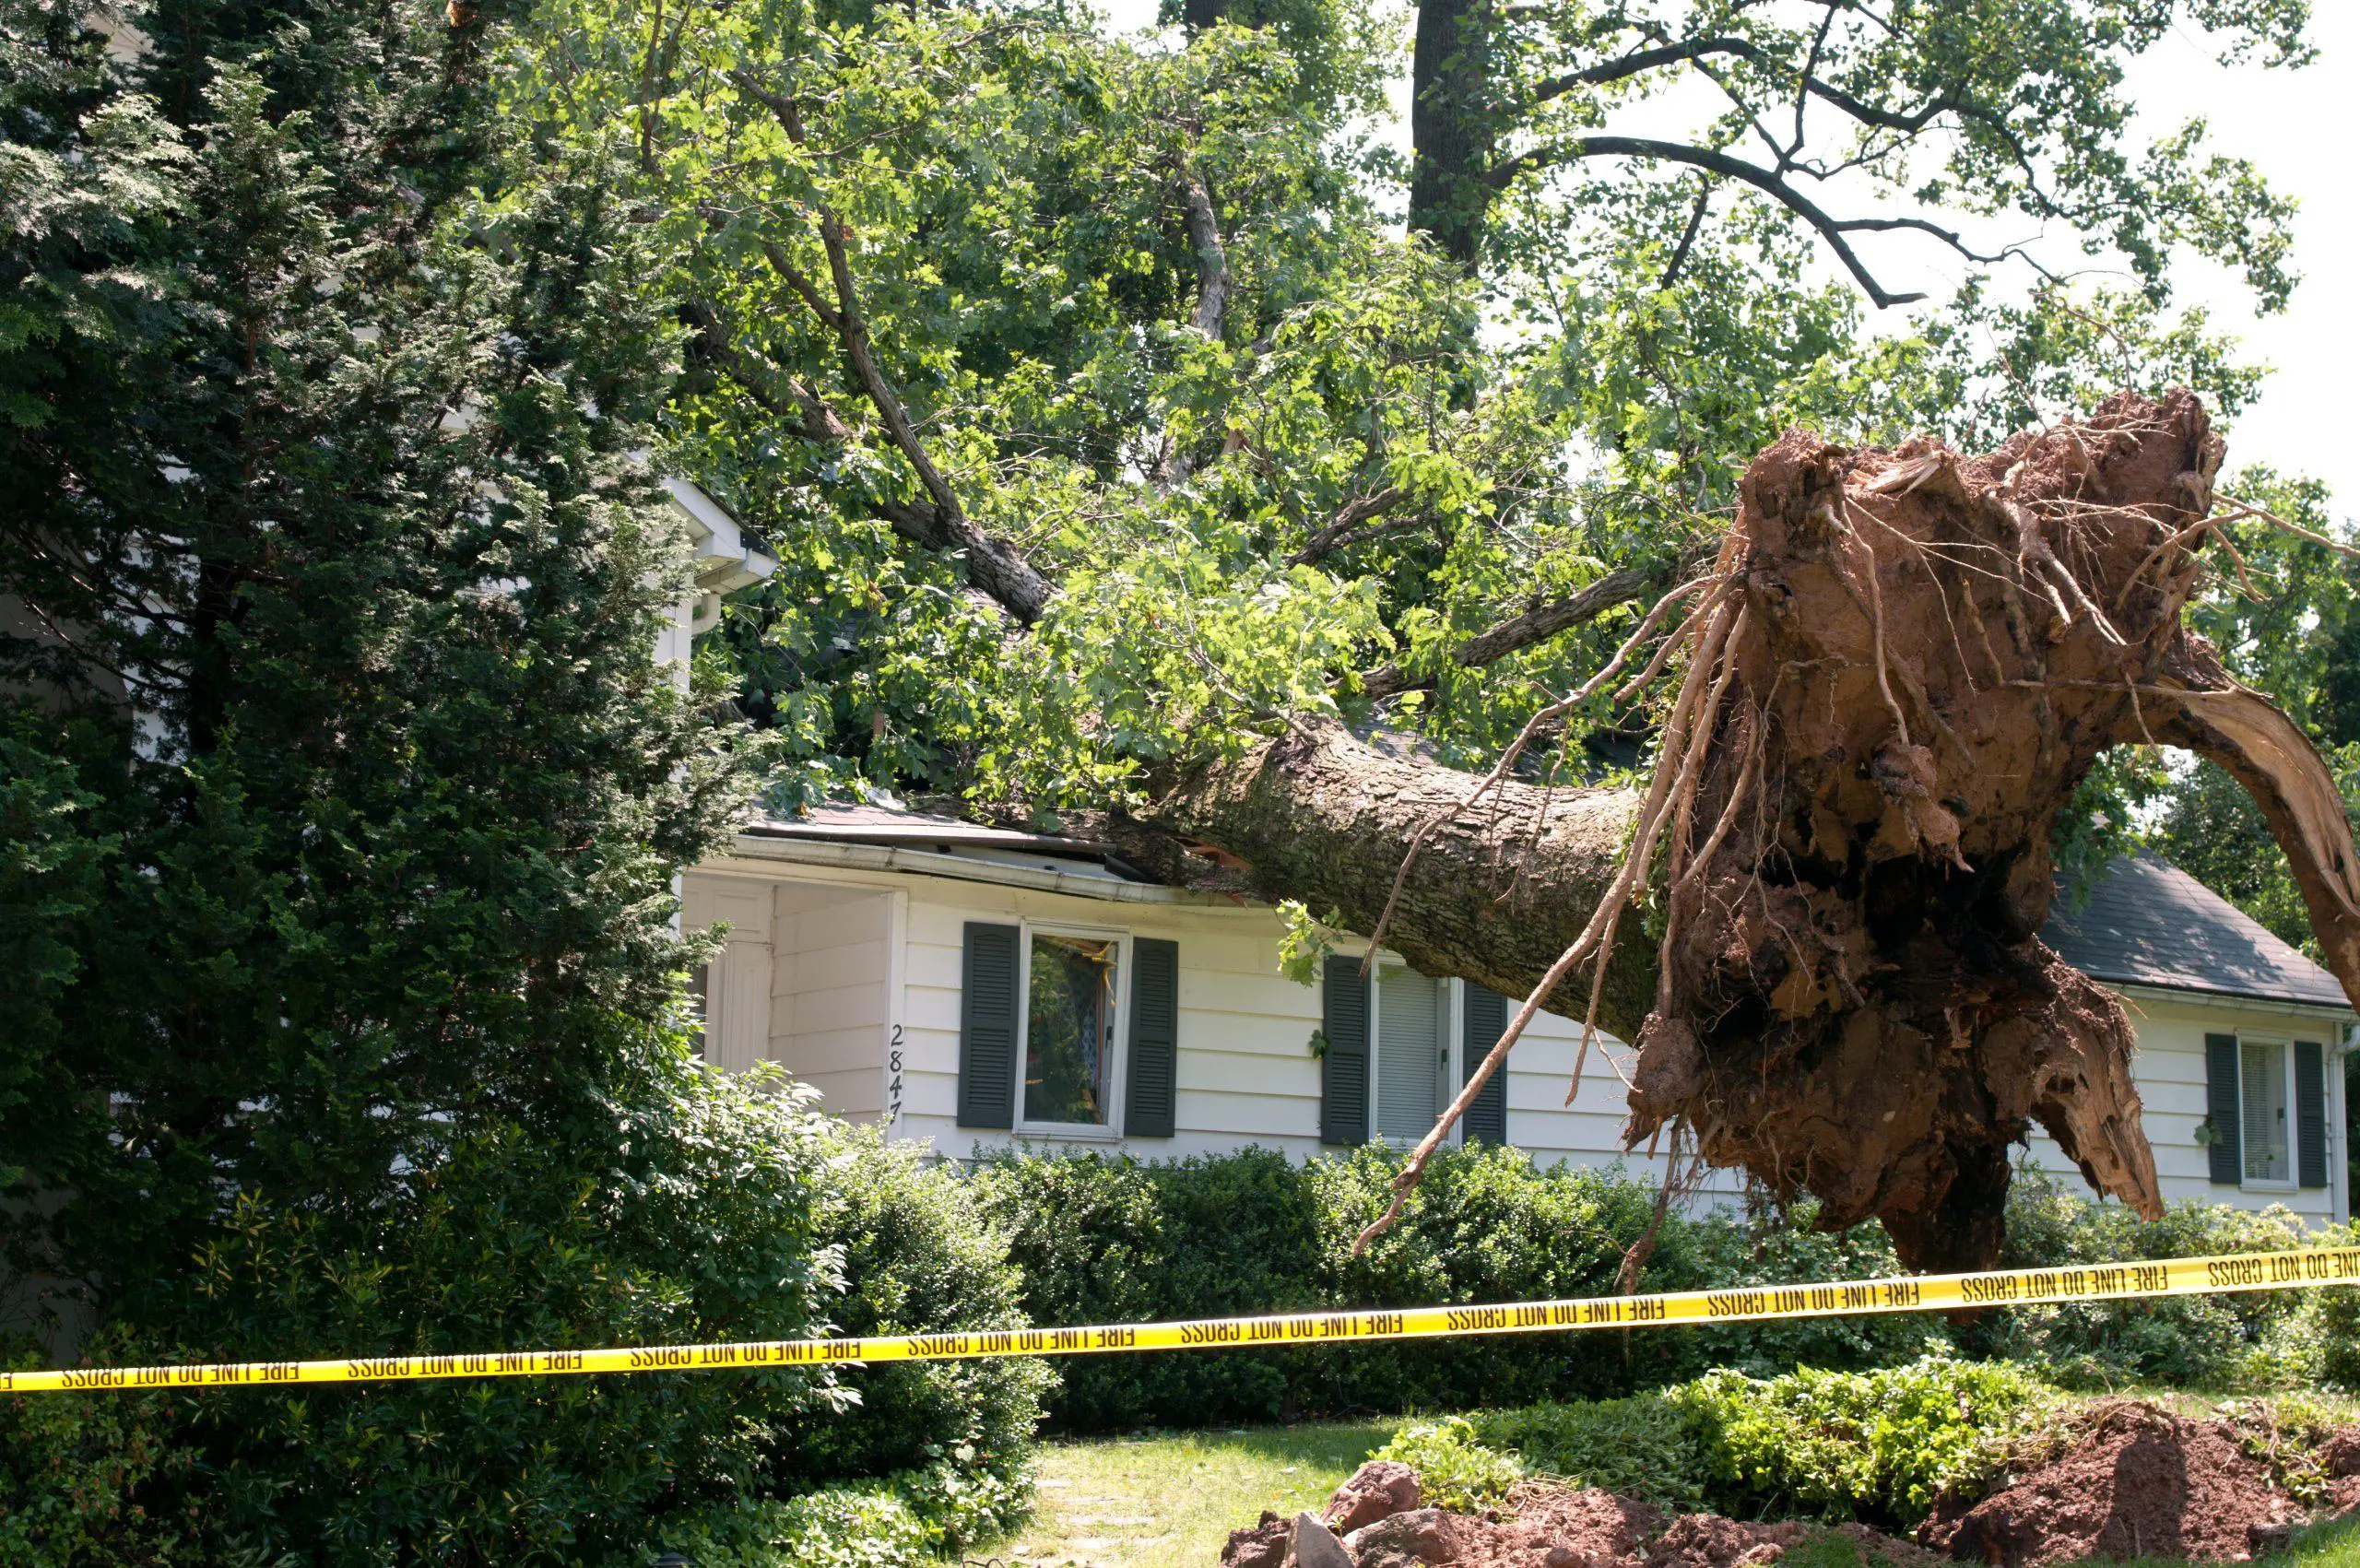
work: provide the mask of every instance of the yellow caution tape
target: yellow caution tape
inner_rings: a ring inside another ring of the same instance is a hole
[[[1339,1311],[1150,1324],[690,1345],[0,1373],[0,1392],[185,1388],[581,1373],[759,1369],[888,1362],[1365,1342],[1403,1338],[1886,1314],[2360,1284],[2360,1247],[2179,1259],[2117,1265],[1929,1276],[1470,1306]]]

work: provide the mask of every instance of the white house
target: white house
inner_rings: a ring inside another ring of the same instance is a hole
[[[1369,1138],[1416,1139],[1504,1025],[1503,999],[1477,985],[1422,975],[1384,957],[1365,980],[1357,951],[1328,961],[1322,985],[1300,985],[1279,973],[1280,919],[1272,908],[1144,880],[1102,845],[870,807],[839,807],[799,820],[755,819],[683,881],[685,925],[725,928],[725,946],[705,978],[707,1055],[731,1069],[770,1058],[819,1087],[827,1108],[959,1159],[1013,1141],[1168,1157],[1259,1144],[1305,1157]],[[2347,1217],[2341,1055],[2353,1037],[2354,1017],[2331,977],[2192,879],[2155,860],[2118,861],[2086,907],[2053,917],[2047,937],[2072,962],[2123,993],[2142,1044],[2135,1070],[2166,1197],[2286,1206],[2319,1222]],[[1464,1134],[1511,1142],[1545,1162],[1620,1160],[1628,1050],[1608,1040],[1568,1098],[1579,1024],[1544,1013]],[[2060,1151],[2040,1137],[2028,1156],[2071,1176]],[[1719,1172],[1710,1194],[1735,1195],[1737,1177]]]

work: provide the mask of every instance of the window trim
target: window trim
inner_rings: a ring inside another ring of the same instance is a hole
[[[2238,1043],[2236,1097],[2239,1124],[2239,1191],[2285,1195],[2299,1192],[2299,1151],[2295,1147],[2295,1119],[2297,1105],[2293,1038],[2269,1032],[2236,1031]],[[2275,1047],[2288,1119],[2287,1177],[2282,1180],[2257,1178],[2247,1173],[2250,1153],[2245,1135],[2246,1085],[2246,1047],[2249,1044]]]
[[[1381,954],[1370,965],[1365,984],[1365,1006],[1368,1023],[1366,1102],[1369,1142],[1399,1150],[1414,1149],[1425,1134],[1407,1138],[1383,1133],[1378,1125],[1381,1063],[1381,1006],[1378,988],[1388,960]],[[1439,1109],[1447,1108],[1462,1083],[1464,985],[1457,976],[1444,976],[1436,982],[1442,987],[1440,1021],[1445,1059],[1439,1067],[1443,1095]],[[1463,1119],[1453,1123],[1442,1147],[1457,1148],[1464,1141]],[[1392,966],[1411,973],[1419,973],[1403,960],[1390,960]]]
[[[1012,1069],[1013,1099],[1010,1137],[1048,1141],[1116,1143],[1122,1140],[1130,1047],[1130,980],[1133,960],[1131,931],[1028,918],[1018,921],[1021,933],[1018,960],[1021,1003],[1018,1010]],[[1105,1082],[1107,1120],[1098,1124],[1039,1121],[1026,1116],[1026,1065],[1031,1015],[1030,990],[1033,938],[1037,935],[1112,941],[1116,944],[1113,1060],[1108,1066]]]

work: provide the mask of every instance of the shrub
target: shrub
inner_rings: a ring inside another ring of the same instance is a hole
[[[181,1332],[182,1359],[242,1360],[789,1338],[815,1331],[841,1281],[841,1261],[821,1234],[820,1183],[830,1140],[805,1089],[768,1094],[680,1059],[663,1098],[651,1091],[634,1107],[567,1124],[560,1154],[545,1130],[497,1121],[455,1131],[441,1159],[410,1172],[358,1244],[340,1244],[313,1213],[249,1199],[235,1207],[175,1300],[135,1303]],[[844,1400],[829,1368],[505,1378],[208,1392],[185,1397],[186,1430],[202,1449],[210,1516],[254,1549],[328,1564],[371,1564],[433,1555],[455,1540],[480,1561],[633,1562],[689,1518],[796,1486],[767,1463],[781,1438],[832,1414]]]
[[[197,1455],[176,1430],[169,1395],[127,1392],[88,1396],[0,1395],[0,1562],[53,1564],[59,1568],[117,1563],[165,1568],[220,1562],[190,1487]],[[31,1370],[43,1362],[30,1343],[0,1347],[0,1366]],[[111,1338],[101,1337],[90,1349],[106,1362],[121,1360]]]
[[[1658,1393],[1590,1403],[1549,1403],[1479,1415],[1468,1421],[1407,1425],[1384,1452],[1472,1494],[1481,1488],[1456,1478],[1503,1474],[1493,1462],[1506,1455],[1522,1469],[1676,1507],[1713,1506],[1740,1515],[1801,1513],[1836,1521],[1859,1516],[1890,1526],[1913,1526],[1945,1494],[1976,1488],[2000,1467],[2016,1431],[2051,1405],[2047,1387],[2007,1363],[1975,1363],[1930,1354],[1905,1366],[1860,1373],[1802,1369],[1766,1380],[1723,1369]]]
[[[1233,1154],[1152,1164],[1105,1156],[1042,1157],[1016,1152],[980,1163],[974,1177],[980,1204],[1009,1238],[1009,1256],[1022,1273],[1022,1307],[1034,1323],[1050,1326],[1243,1315],[1313,1305],[1324,1301],[1317,1277],[1319,1220],[1302,1169],[1273,1150],[1249,1149]],[[1152,1421],[1190,1425],[1232,1419],[1272,1419],[1298,1409],[1301,1352],[1190,1352],[1072,1359],[1060,1365],[1062,1385],[1049,1407],[1055,1421],[1087,1432]]]
[[[641,1373],[625,1376],[480,1379],[0,1402],[0,1544],[14,1531],[41,1542],[30,1562],[278,1561],[358,1565],[415,1560],[640,1564],[650,1552],[707,1540],[723,1560],[827,1562],[796,1543],[849,1530],[832,1549],[848,1562],[914,1561],[992,1536],[1023,1511],[1027,1444],[1048,1373],[1035,1362]],[[794,1338],[838,1325],[856,1332],[1007,1326],[1018,1322],[1015,1277],[964,1183],[815,1114],[809,1090],[715,1074],[681,1058],[665,1093],[571,1133],[560,1156],[529,1129],[498,1122],[454,1131],[436,1162],[408,1172],[362,1247],[336,1247],[317,1217],[250,1199],[238,1203],[176,1299],[136,1303],[189,1336],[171,1347],[120,1330],[88,1349],[110,1361],[221,1360]]]
[[[1478,1438],[1475,1427],[1465,1418],[1454,1416],[1404,1426],[1370,1458],[1403,1462],[1418,1474],[1424,1503],[1462,1512],[1476,1511],[1500,1500],[1524,1475],[1517,1459],[1491,1448]]]
[[[2335,1337],[2317,1330],[2319,1291],[2253,1291],[2148,1301],[2089,1302],[2012,1308],[1987,1315],[1961,1338],[1977,1354],[2007,1357],[2035,1366],[2060,1386],[2096,1390],[2142,1382],[2234,1393],[2306,1386],[2333,1374],[2325,1363],[2337,1353]],[[2161,1220],[2147,1222],[2118,1204],[2101,1204],[2040,1171],[2023,1169],[2011,1187],[2002,1264],[2013,1267],[2048,1267],[2223,1254],[2282,1251],[2319,1243],[2293,1214],[2277,1206],[2259,1212],[2191,1201],[2173,1205]]]
[[[2304,1292],[2308,1298],[2298,1324],[2319,1351],[2319,1382],[2353,1393],[2360,1393],[2360,1288],[2348,1287]],[[2360,1233],[2347,1227],[2334,1244],[2344,1246],[2360,1244]]]
[[[1554,1477],[1574,1487],[1595,1487],[1677,1509],[1703,1505],[1714,1477],[1691,1412],[1658,1390],[1625,1397],[1590,1402],[1547,1402],[1522,1408],[1484,1412],[1472,1418],[1475,1435],[1484,1445],[1515,1454],[1528,1471]]]
[[[1021,1275],[1009,1261],[1006,1239],[978,1212],[975,1190],[949,1168],[924,1163],[911,1145],[889,1146],[874,1131],[832,1123],[821,1184],[819,1232],[839,1256],[845,1289],[830,1312],[835,1332],[856,1336],[1023,1326]],[[839,1387],[854,1401],[827,1417],[798,1423],[774,1462],[780,1474],[804,1483],[942,1468],[945,1478],[928,1492],[966,1500],[957,1508],[933,1507],[941,1544],[962,1545],[1013,1521],[1029,1495],[1022,1471],[1044,1395],[1056,1380],[1050,1364],[1035,1359],[993,1359],[963,1362],[890,1362],[838,1368]],[[980,1495],[995,1499],[977,1520],[970,1503]]]
[[[1385,1148],[1299,1164],[1268,1149],[1151,1163],[1120,1157],[1005,1154],[979,1164],[975,1182],[1023,1274],[1024,1308],[1036,1324],[1056,1325],[1234,1315],[1316,1308],[1494,1302],[1611,1293],[1622,1255],[1652,1218],[1654,1190],[1617,1170],[1537,1166],[1524,1151],[1488,1146],[1439,1154],[1398,1225],[1355,1258],[1351,1243],[1386,1205],[1402,1156]],[[1877,1364],[1916,1355],[1929,1331],[1923,1320],[1868,1318],[1595,1337],[1576,1354],[1558,1334],[1481,1337],[1388,1345],[1155,1353],[1068,1362],[1051,1419],[1070,1431],[1282,1418],[1324,1411],[1454,1408],[1617,1395],[1675,1381],[1728,1361],[1767,1373],[1809,1359],[1837,1366]],[[1854,1277],[1894,1270],[1890,1247],[1876,1226],[1832,1237],[1803,1232],[1812,1209],[1791,1220],[1770,1213],[1668,1219],[1643,1282],[1652,1290]]]
[[[1730,1371],[1715,1372],[1670,1393],[1669,1399],[1688,1416],[1706,1453],[1717,1501],[1728,1509],[1811,1512],[1832,1520],[1864,1515],[1878,1522],[1915,1525],[1942,1494],[1978,1484],[1998,1467],[2001,1444],[2017,1421],[2048,1399],[2045,1386],[2013,1366],[1933,1355],[1902,1367],[1855,1374],[1803,1368],[1765,1381]]]
[[[1889,1277],[1904,1273],[1882,1225],[1871,1222],[1832,1233],[1815,1229],[1822,1210],[1816,1200],[1806,1197],[1782,1211],[1756,1192],[1740,1213],[1720,1208],[1672,1228],[1651,1261],[1646,1283],[1650,1290],[1719,1290]],[[1904,1363],[1949,1340],[1948,1325],[1924,1315],[1898,1314],[1788,1319],[1677,1330],[1687,1349],[1685,1376],[1716,1367],[1731,1367],[1762,1378],[1803,1366],[1855,1370]]]

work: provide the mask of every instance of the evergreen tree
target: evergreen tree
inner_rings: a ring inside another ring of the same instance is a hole
[[[794,1335],[818,1326],[837,1267],[816,1235],[820,1126],[801,1095],[754,1095],[695,1065],[680,1023],[671,876],[712,842],[738,792],[717,736],[651,653],[684,568],[645,454],[674,363],[673,327],[603,142],[559,142],[495,90],[504,19],[466,6],[171,1],[99,31],[96,12],[9,0],[0,58],[0,948],[18,996],[0,1039],[0,1144],[11,1292],[41,1286],[104,1359],[240,1359]],[[833,1406],[826,1379],[783,1372],[736,1379],[536,1380],[195,1396],[149,1407],[142,1453],[181,1456],[124,1480],[153,1538],[109,1550],[350,1562],[636,1562],[681,1528],[814,1478],[773,1474],[771,1458],[794,1421]],[[88,1427],[9,1445],[35,1458],[98,1442]]]

